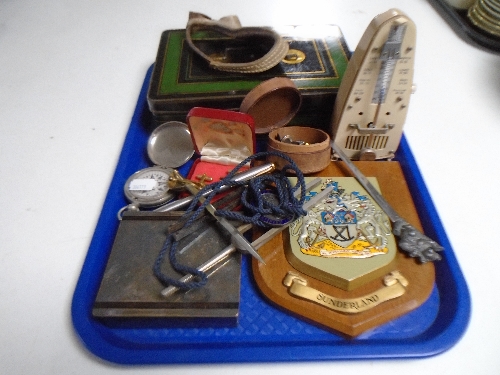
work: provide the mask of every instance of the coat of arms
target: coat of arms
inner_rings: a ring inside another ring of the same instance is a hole
[[[331,194],[320,203],[308,211],[307,215],[294,222],[290,227],[291,241],[297,241],[302,253],[315,256],[331,258],[367,258],[388,253],[387,242],[391,232],[389,221],[383,212],[366,196],[357,191],[346,192],[334,179],[326,179],[323,183],[323,189],[330,184],[334,188]]]

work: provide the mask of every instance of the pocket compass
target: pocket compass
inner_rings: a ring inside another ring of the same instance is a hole
[[[351,159],[368,160],[392,158],[400,142],[403,126],[406,118],[410,96],[414,90],[413,79],[416,33],[415,24],[403,13],[396,9],[392,9],[374,18],[363,35],[349,63],[337,95],[332,120],[332,131],[334,142]]]
[[[169,202],[174,199],[175,193],[170,190],[168,185],[168,181],[174,170],[188,161],[194,153],[194,147],[192,141],[190,132],[187,125],[180,122],[172,121],[163,124],[156,128],[149,137],[147,147],[147,153],[149,158],[155,165],[138,171],[131,175],[124,184],[124,194],[130,204],[122,208],[118,213],[119,220],[124,211],[129,210],[137,211],[143,208],[148,209],[158,207]]]

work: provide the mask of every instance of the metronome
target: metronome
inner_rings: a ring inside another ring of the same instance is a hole
[[[359,160],[392,159],[401,139],[403,127],[407,114],[410,96],[414,90],[413,79],[416,33],[415,24],[400,10],[392,9],[373,19],[363,35],[349,63],[338,91],[332,118],[332,132],[334,141],[350,159]]]

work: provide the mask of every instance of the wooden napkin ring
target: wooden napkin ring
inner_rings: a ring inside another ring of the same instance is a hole
[[[268,151],[279,151],[289,156],[297,165],[304,174],[319,172],[327,167],[331,160],[330,138],[328,134],[321,130],[313,128],[297,126],[289,126],[271,131],[268,136]],[[278,169],[283,168],[288,162],[282,158],[274,156],[269,156],[269,161],[274,163]]]

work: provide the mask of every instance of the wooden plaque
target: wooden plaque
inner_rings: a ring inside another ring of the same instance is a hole
[[[252,267],[254,277],[261,292],[273,303],[307,321],[348,336],[353,337],[396,318],[415,309],[425,302],[430,295],[433,288],[435,277],[434,267],[432,263],[421,264],[416,260],[398,251],[393,271],[399,271],[407,280],[408,284],[403,295],[379,304],[365,311],[356,313],[346,313],[332,310],[320,304],[292,295],[283,281],[290,271],[307,281],[307,285],[323,294],[340,300],[357,298],[372,294],[384,287],[382,276],[350,291],[341,289],[304,274],[293,268],[287,260],[284,253],[286,235],[280,234],[259,249],[259,253],[265,260],[265,264],[253,260]],[[364,161],[355,163],[367,177],[376,177],[384,197],[402,217],[417,228],[421,230],[421,224],[404,176],[398,162],[394,161]],[[347,177],[352,176],[343,162],[332,162],[326,169],[313,175],[327,177]]]

